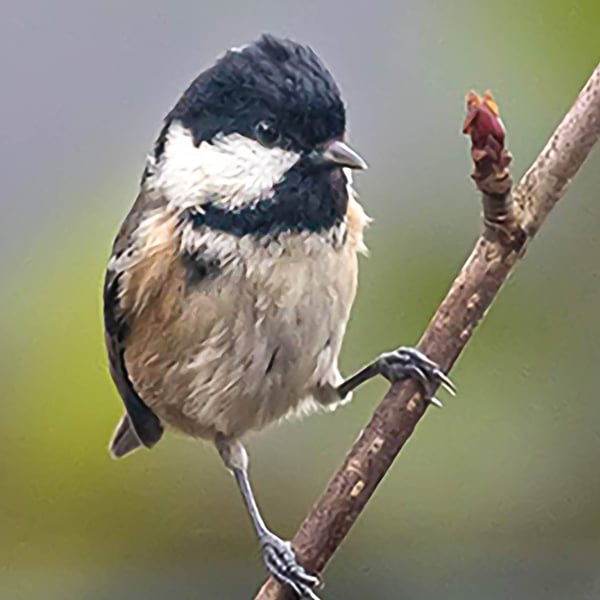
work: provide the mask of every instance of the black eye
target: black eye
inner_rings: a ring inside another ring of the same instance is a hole
[[[261,121],[256,124],[255,129],[256,136],[259,142],[263,145],[267,147],[271,147],[275,145],[280,140],[281,136],[278,130],[272,124],[267,121]]]

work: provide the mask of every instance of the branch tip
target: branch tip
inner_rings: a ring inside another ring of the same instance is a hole
[[[476,92],[472,91],[467,96],[467,112],[463,125],[463,133],[471,137],[471,154],[475,168],[472,176],[477,186],[483,193],[500,194],[506,194],[510,190],[511,184],[508,168],[512,158],[505,146],[506,130],[499,114],[499,106],[489,91],[480,97]]]
[[[466,103],[467,112],[463,125],[463,133],[471,138],[471,156],[475,167],[471,176],[483,196],[484,221],[487,226],[495,230],[503,230],[510,239],[511,233],[519,229],[515,219],[513,202],[510,194],[512,183],[509,167],[512,157],[505,145],[506,139],[506,129],[500,117],[499,107],[491,92],[487,91],[481,96],[472,90],[467,94]]]

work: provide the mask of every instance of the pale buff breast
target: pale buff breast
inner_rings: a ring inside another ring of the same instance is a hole
[[[165,248],[163,266],[155,269],[151,299],[142,303],[128,342],[125,358],[130,376],[138,393],[166,424],[193,436],[211,438],[218,431],[236,438],[251,429],[259,428],[297,409],[314,405],[311,399],[325,387],[339,384],[337,360],[356,289],[357,271],[357,252],[362,246],[362,231],[366,218],[359,204],[352,200],[349,206],[347,242],[337,250],[323,237],[316,234],[289,235],[278,244],[264,246],[249,238],[231,239],[227,242],[235,245],[228,261],[219,276],[185,290],[183,268],[175,253]]]

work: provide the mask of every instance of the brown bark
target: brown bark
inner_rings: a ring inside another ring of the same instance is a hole
[[[455,280],[418,344],[418,348],[448,371],[456,360],[516,264],[522,257],[529,242],[537,232],[550,211],[561,197],[600,135],[600,64],[541,153],[513,191],[499,194],[482,179],[474,178],[483,195],[485,227],[470,256]],[[371,419],[303,523],[293,540],[299,561],[309,572],[320,574],[345,537],[395,458],[408,439],[427,408],[417,385],[411,382],[392,386],[374,413]],[[269,578],[254,600],[294,600],[294,594]],[[493,217],[498,214],[503,215],[502,220]]]

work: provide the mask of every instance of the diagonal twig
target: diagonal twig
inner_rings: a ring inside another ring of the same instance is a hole
[[[447,371],[455,362],[516,264],[522,257],[526,248],[581,166],[600,135],[600,65],[598,65],[579,96],[531,167],[510,194],[509,158],[503,147],[504,139],[493,119],[486,122],[491,128],[483,141],[477,138],[490,114],[481,116],[478,126],[468,119],[475,113],[469,112],[464,128],[471,136],[475,169],[473,177],[482,194],[485,227],[472,252],[435,314],[417,346]],[[309,572],[320,573],[341,543],[426,410],[420,391],[414,383],[406,382],[391,387],[361,434],[294,537],[293,544],[300,562]],[[269,578],[254,600],[294,600],[294,594]],[[470,96],[470,110],[498,113],[492,98]],[[491,157],[492,169],[487,161]]]

